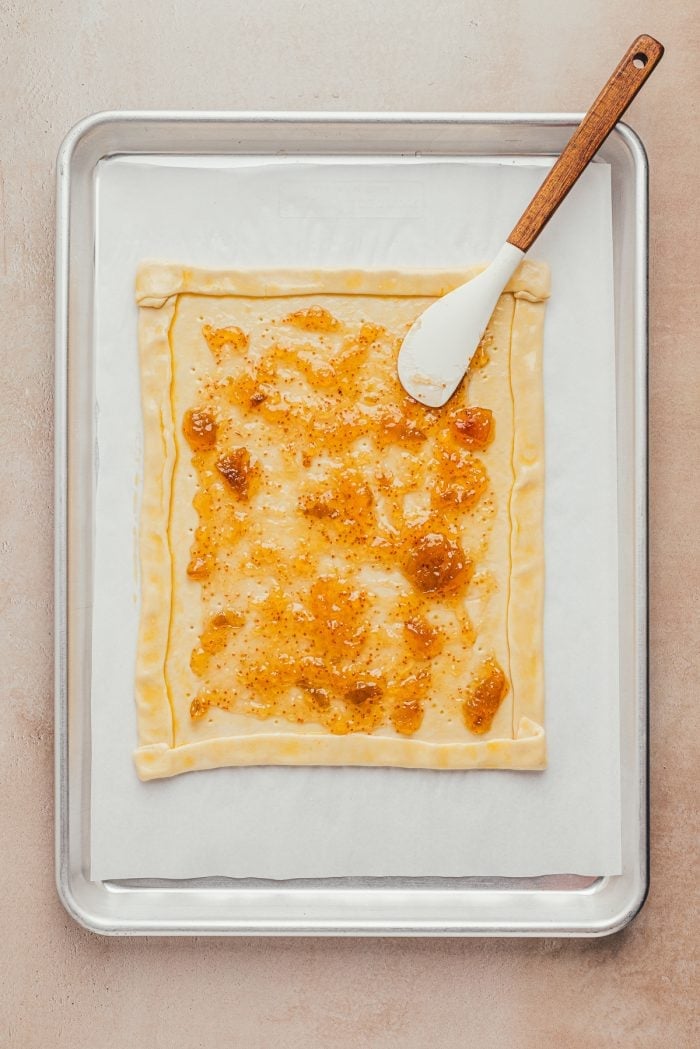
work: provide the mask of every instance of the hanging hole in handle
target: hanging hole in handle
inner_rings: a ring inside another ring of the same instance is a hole
[[[648,61],[648,56],[641,52],[637,52],[633,57],[632,61],[634,66],[638,68],[643,68],[647,65]]]

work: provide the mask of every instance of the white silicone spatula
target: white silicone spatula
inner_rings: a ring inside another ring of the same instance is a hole
[[[462,380],[503,289],[525,254],[594,156],[662,57],[665,48],[649,35],[641,35],[633,42],[550,171],[503,246],[486,269],[475,278],[439,299],[419,316],[405,337],[398,356],[398,375],[405,390],[419,402],[432,407],[440,407],[448,401]]]

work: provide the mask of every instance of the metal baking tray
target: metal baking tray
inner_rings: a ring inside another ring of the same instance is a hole
[[[96,169],[100,159],[117,154],[342,156],[375,154],[474,157],[552,156],[560,152],[580,114],[495,114],[197,113],[103,113],[84,120],[68,134],[58,157],[56,311],[56,737],[56,870],[58,893],[68,912],[85,927],[104,934],[195,934],[601,936],[622,929],[642,907],[648,888],[647,495],[647,306],[648,216],[647,160],[636,133],[620,123],[599,152],[612,171],[618,442],[622,854],[623,874],[592,879],[566,875],[535,878],[343,878],[279,882],[245,879],[91,881],[89,871],[90,753],[90,657],[94,471],[93,313]]]

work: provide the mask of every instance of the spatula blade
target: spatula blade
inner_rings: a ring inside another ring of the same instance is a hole
[[[505,285],[523,257],[523,252],[507,241],[488,267],[477,276],[431,304],[417,319],[405,337],[399,352],[397,364],[399,378],[403,387],[413,398],[429,407],[441,407],[449,400],[463,378]]]

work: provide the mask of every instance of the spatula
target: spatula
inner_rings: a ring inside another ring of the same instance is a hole
[[[398,356],[398,375],[405,390],[420,403],[439,408],[446,403],[460,384],[504,287],[532,244],[592,159],[662,57],[665,48],[651,36],[641,35],[632,44],[610,77],[493,261],[476,277],[437,300],[419,316],[405,337]]]

